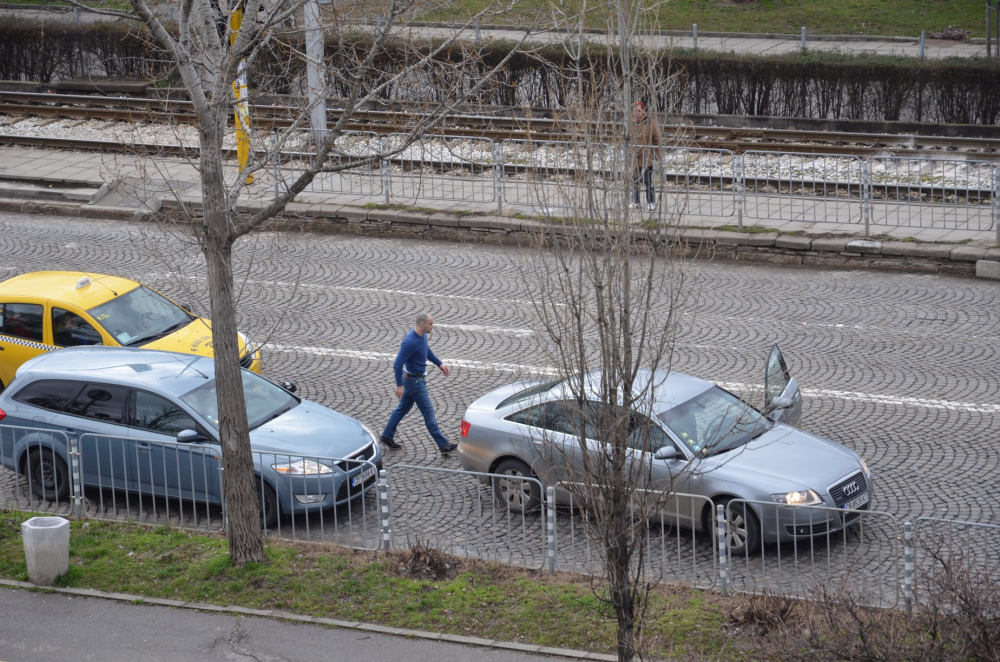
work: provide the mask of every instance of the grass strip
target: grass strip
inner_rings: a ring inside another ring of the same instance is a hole
[[[71,523],[70,569],[60,585],[168,599],[292,612],[298,614],[500,640],[609,653],[614,653],[614,622],[608,609],[596,598],[588,578],[562,572],[552,576],[502,565],[454,559],[424,547],[415,552],[381,553],[356,551],[329,544],[294,543],[271,539],[266,543],[268,563],[235,568],[231,565],[224,536],[163,527],[95,521]],[[746,659],[741,645],[734,647],[724,626],[734,603],[712,593],[663,584],[654,589],[646,618],[650,654],[656,659],[675,658],[725,660]],[[12,510],[0,512],[0,577],[28,581],[20,524],[32,515]]]

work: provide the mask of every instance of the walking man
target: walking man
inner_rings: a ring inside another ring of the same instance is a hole
[[[429,349],[428,337],[433,329],[433,317],[427,313],[421,313],[417,316],[415,327],[405,335],[393,365],[396,385],[395,391],[399,404],[390,416],[388,423],[381,436],[381,442],[391,449],[398,449],[402,445],[394,440],[397,426],[415,404],[423,416],[426,427],[442,454],[447,454],[457,449],[457,444],[451,443],[440,431],[426,385],[426,368],[428,359],[441,370],[446,378],[450,373],[450,369]]]

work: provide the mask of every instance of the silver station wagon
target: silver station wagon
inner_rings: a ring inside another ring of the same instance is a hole
[[[0,463],[25,476],[33,493],[46,500],[64,500],[71,490],[69,440],[74,437],[79,441],[83,485],[212,504],[222,504],[221,450],[213,358],[134,348],[77,347],[44,354],[23,364],[11,384],[0,396]],[[276,526],[280,514],[308,513],[333,507],[360,496],[375,484],[383,456],[376,438],[360,421],[295,395],[292,383],[280,386],[250,371],[242,370],[243,388],[251,431],[250,438],[263,521],[268,528]]]
[[[831,534],[857,522],[872,500],[872,477],[863,459],[853,451],[830,440],[794,428],[801,415],[802,401],[797,382],[791,377],[777,345],[767,358],[764,414],[717,384],[677,372],[645,371],[640,379],[654,380],[649,410],[631,412],[632,425],[649,429],[631,453],[643,453],[641,466],[650,470],[653,489],[677,492],[661,513],[670,523],[698,531],[708,530],[713,520],[710,502],[729,505],[728,545],[733,552],[752,553],[764,544]],[[570,493],[561,482],[574,474],[567,465],[582,466],[582,448],[575,428],[567,418],[581,411],[566,380],[520,382],[493,391],[476,400],[464,414],[458,452],[463,468],[472,471],[538,479],[544,486],[555,486],[557,502],[566,502]],[[516,511],[538,508],[542,494],[534,481],[493,479],[496,497]],[[586,405],[599,406],[596,389]]]

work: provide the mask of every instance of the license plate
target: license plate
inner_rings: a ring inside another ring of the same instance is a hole
[[[351,487],[357,487],[361,485],[370,478],[374,476],[377,470],[372,466],[367,466],[362,472],[351,479]]]
[[[855,510],[868,503],[869,501],[869,496],[867,492],[858,497],[844,504],[843,508],[846,510]]]

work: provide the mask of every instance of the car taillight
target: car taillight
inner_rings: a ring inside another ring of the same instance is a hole
[[[2,410],[0,410],[0,420],[2,420],[6,415],[4,411]],[[465,429],[464,427],[463,430]],[[463,435],[464,437],[464,434]]]
[[[469,423],[463,419],[461,422],[461,437],[466,438],[471,427]]]

